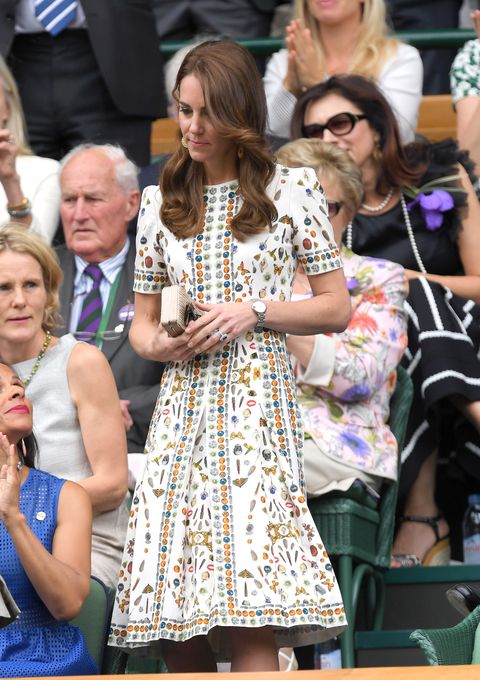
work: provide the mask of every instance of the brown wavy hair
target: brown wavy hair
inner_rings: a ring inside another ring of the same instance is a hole
[[[0,227],[0,252],[10,251],[29,255],[39,263],[47,296],[42,325],[44,331],[54,331],[59,321],[59,290],[63,275],[57,255],[54,249],[50,246],[39,236],[27,230],[25,226],[13,223],[8,223]]]
[[[187,54],[178,72],[172,95],[178,105],[180,84],[187,75],[194,75],[201,83],[207,112],[218,134],[232,142],[240,152],[241,156],[238,160],[238,176],[240,193],[243,199],[243,204],[231,224],[233,235],[239,240],[244,240],[248,235],[259,233],[269,227],[277,217],[276,208],[266,193],[266,188],[274,176],[275,162],[266,142],[267,107],[262,81],[254,59],[246,49],[234,42],[226,40],[216,40],[201,43]],[[187,149],[180,144],[181,136],[179,131],[177,149],[166,164],[160,180],[162,199],[160,214],[163,224],[177,236],[182,238],[201,233],[204,224],[203,186],[206,182],[203,165],[192,160]]]
[[[366,116],[369,126],[378,133],[380,156],[378,160],[379,169],[376,190],[381,194],[386,194],[391,187],[398,188],[410,185],[416,185],[425,172],[428,163],[420,161],[420,153],[411,154],[409,147],[422,145],[411,145],[404,147],[401,141],[397,121],[389,103],[372,80],[358,75],[333,76],[325,81],[308,89],[297,101],[291,121],[291,139],[304,137],[303,127],[306,111],[311,104],[325,98],[329,95],[335,94],[349,101]]]

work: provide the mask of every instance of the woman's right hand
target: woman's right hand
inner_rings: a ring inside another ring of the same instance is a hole
[[[6,436],[0,432],[0,450],[2,455],[2,459],[7,461],[2,466],[0,470],[0,518],[6,526],[16,515],[20,514],[19,504],[20,484],[19,472],[17,468],[18,460],[16,452],[16,448],[14,444],[10,444]]]
[[[154,339],[155,347],[155,351],[159,361],[165,362],[174,361],[190,361],[197,353],[188,346],[189,336],[184,333],[176,337],[170,337],[159,323],[156,336]]]

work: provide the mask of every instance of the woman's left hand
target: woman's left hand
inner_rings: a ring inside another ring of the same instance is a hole
[[[3,464],[0,470],[0,519],[6,524],[14,515],[19,513],[20,478],[17,467],[18,459],[15,445],[10,443],[5,435],[0,432],[0,449],[2,456],[7,462]]]
[[[195,321],[191,321],[185,330],[185,335],[189,337],[188,346],[195,351],[195,354],[204,353],[210,353],[216,351],[233,339],[238,337],[253,329],[257,321],[257,315],[252,309],[252,303],[235,303],[207,304],[196,302],[195,306],[206,313]]]

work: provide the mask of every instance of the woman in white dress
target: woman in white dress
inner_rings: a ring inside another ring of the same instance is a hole
[[[250,53],[229,40],[203,43],[188,54],[179,71],[174,89],[182,141],[163,171],[160,187],[145,188],[138,226],[135,284],[135,313],[130,335],[132,345],[141,355],[167,364],[146,444],[147,464],[135,492],[113,616],[110,643],[150,654],[163,654],[170,672],[216,671],[215,660],[205,637],[214,628],[227,641],[233,671],[278,670],[277,647],[307,644],[335,636],[346,624],[341,595],[327,555],[307,507],[301,452],[303,439],[292,371],[285,345],[285,333],[309,334],[345,329],[351,310],[339,254],[326,213],[326,203],[312,170],[277,167],[265,144],[266,104],[261,81]],[[204,314],[173,339],[159,325],[162,287],[182,284]],[[314,297],[298,302],[289,302],[298,260],[304,265]]]
[[[422,95],[423,69],[420,54],[415,48],[388,35],[389,30],[386,23],[386,9],[384,0],[333,0],[329,2],[318,0],[296,0],[294,6],[294,18],[287,27],[285,41],[286,47],[273,55],[268,63],[264,79],[268,107],[270,132],[275,135],[286,138],[290,138],[290,123],[296,101],[303,91],[333,75],[354,73],[373,79],[378,84],[394,110],[404,143],[413,141],[417,123],[418,111]]]

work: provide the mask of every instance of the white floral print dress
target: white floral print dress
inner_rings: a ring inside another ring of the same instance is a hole
[[[197,356],[189,362],[172,362],[166,368],[146,444],[147,464],[135,491],[113,615],[110,644],[132,648],[149,646],[162,639],[183,641],[222,626],[274,627],[278,645],[300,645],[327,639],[342,631],[346,623],[340,591],[327,554],[307,507],[301,454],[303,438],[293,376],[285,346],[284,334],[267,330],[260,333],[251,332],[230,342],[216,353]],[[228,226],[240,203],[237,181],[205,187],[206,217],[202,234],[179,240],[161,224],[159,216],[160,198],[158,187],[145,188],[138,226],[135,292],[157,293],[169,283],[182,284],[194,299],[210,303],[245,301],[255,298],[289,301],[298,258],[309,274],[320,274],[343,266],[325,211],[326,203],[312,169],[278,168],[268,191],[278,210],[278,219],[271,228],[242,242],[235,239]]]

